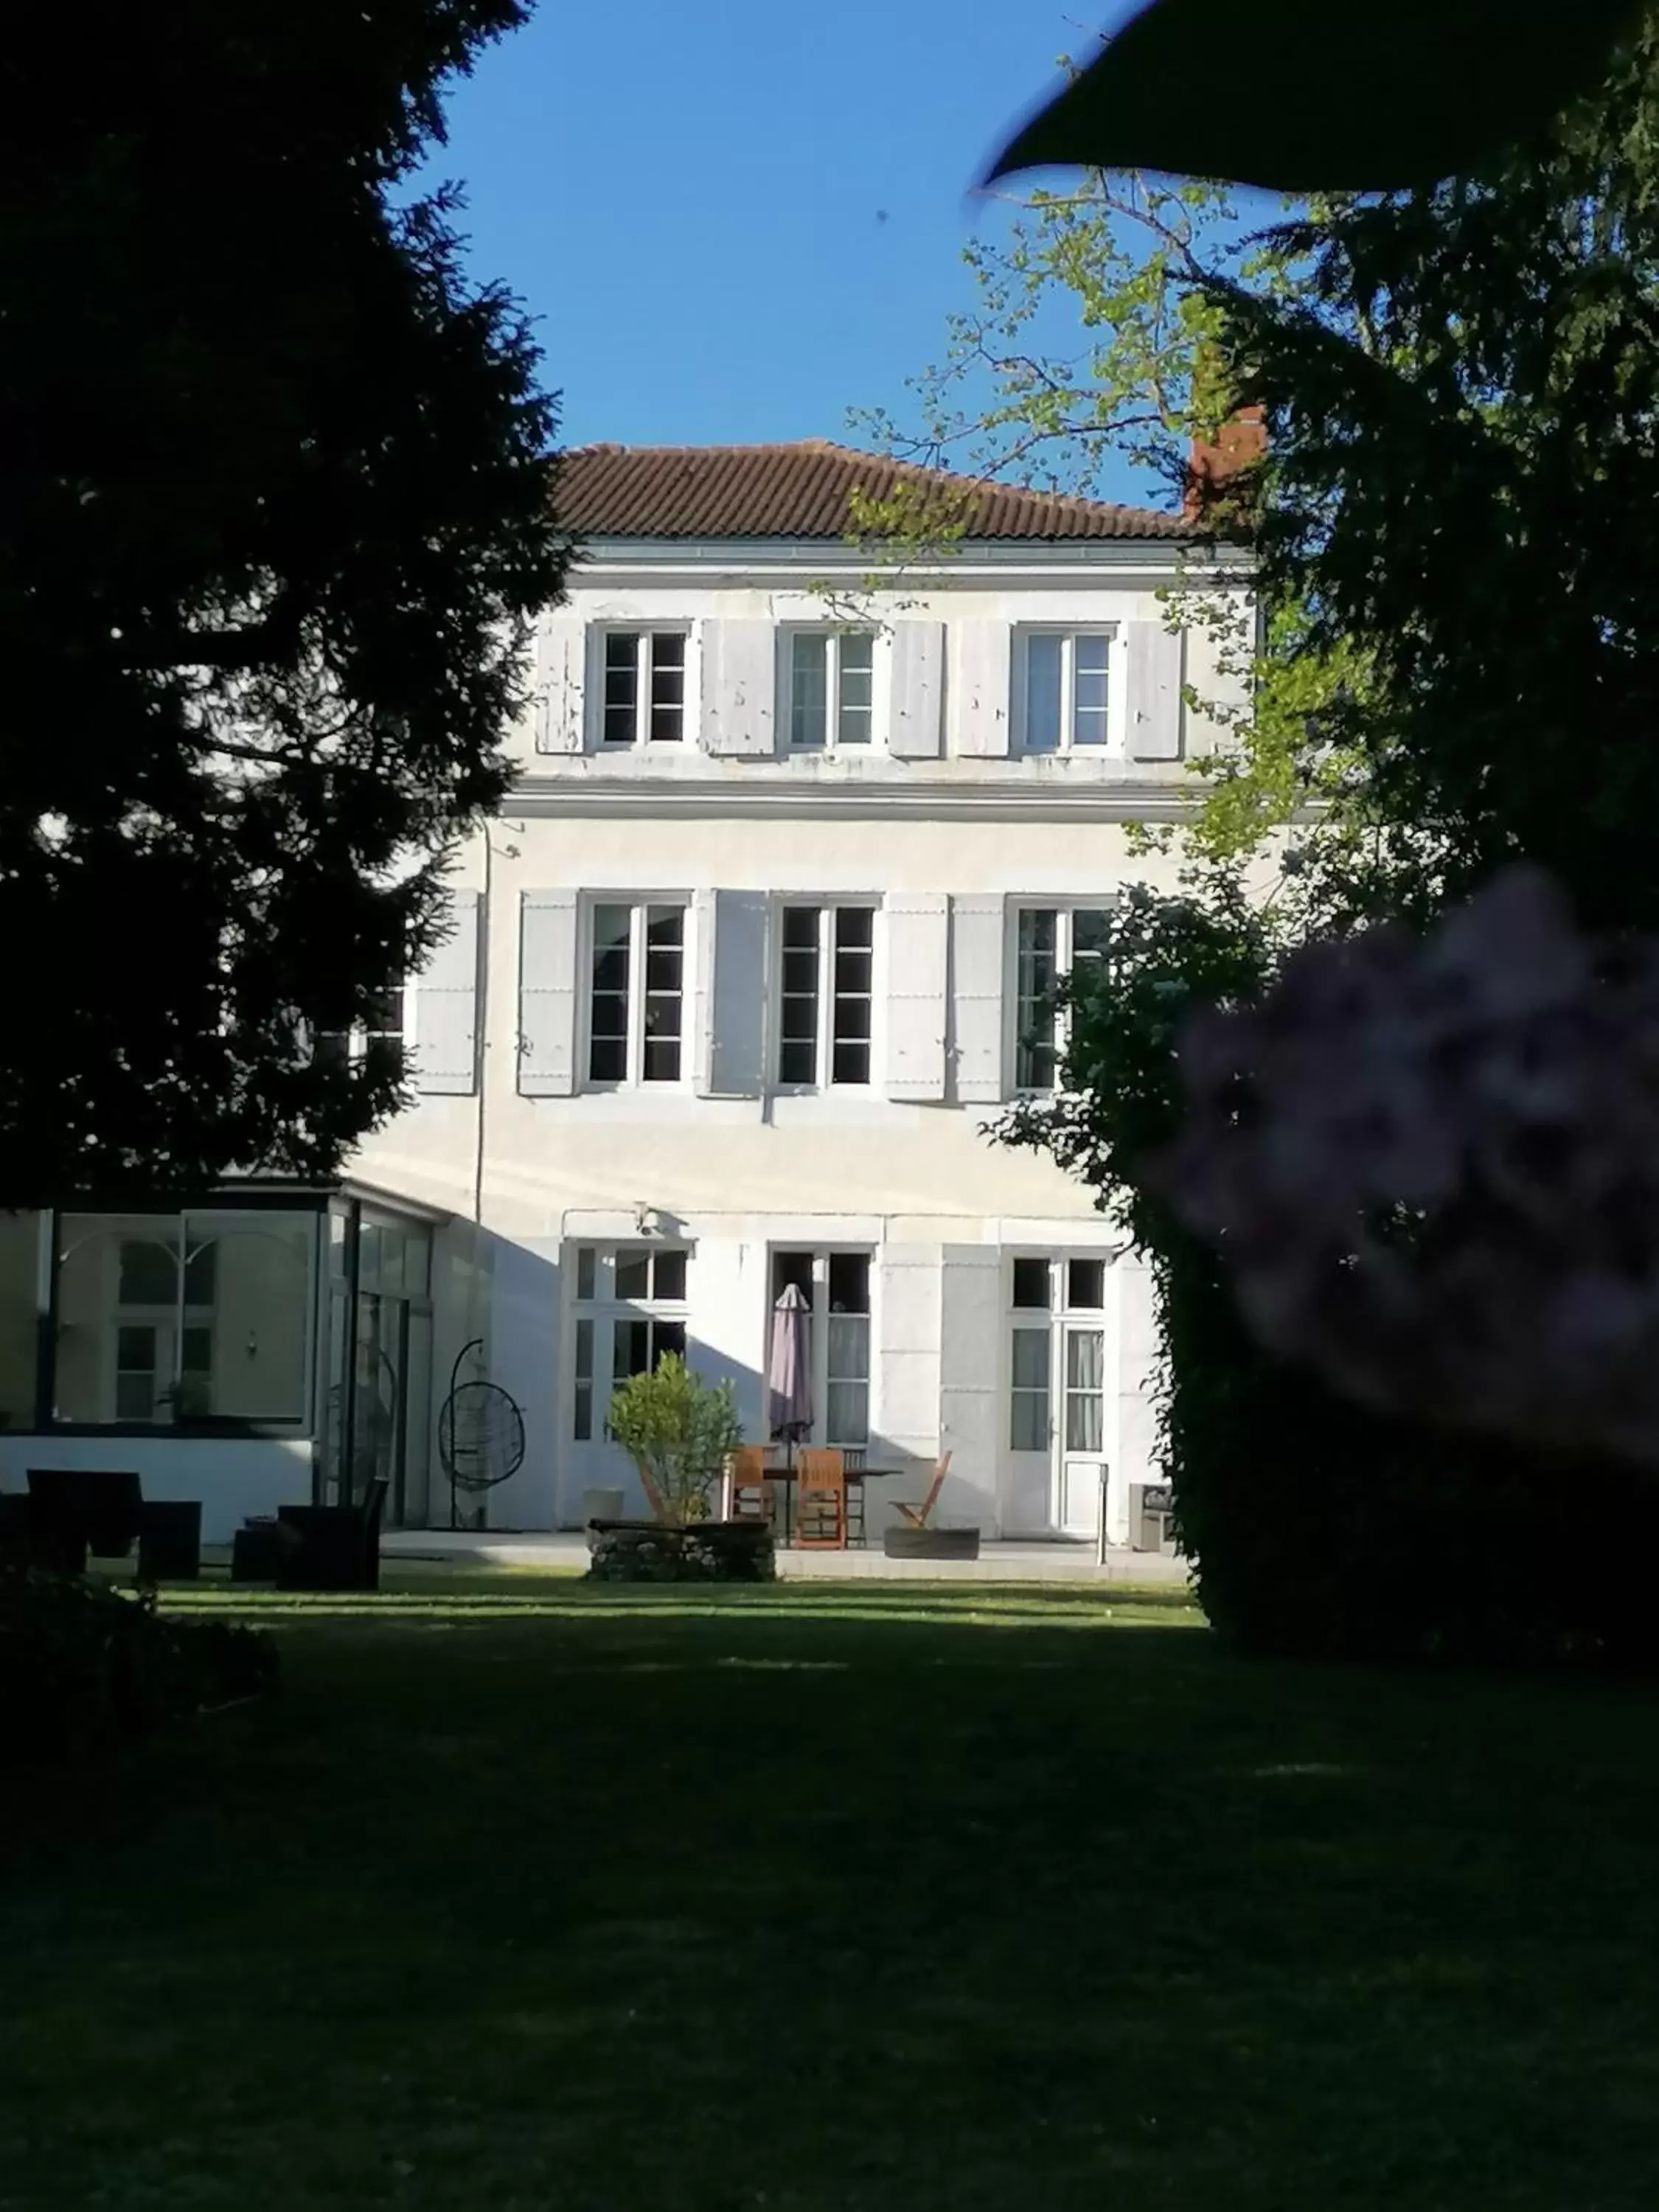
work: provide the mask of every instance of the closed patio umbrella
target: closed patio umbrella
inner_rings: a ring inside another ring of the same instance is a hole
[[[813,1418],[810,1350],[811,1310],[798,1285],[787,1284],[775,1305],[768,1369],[770,1428],[773,1435],[794,1443],[810,1432]]]

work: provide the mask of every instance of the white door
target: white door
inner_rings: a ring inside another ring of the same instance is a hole
[[[611,1439],[607,1419],[612,1391],[635,1374],[652,1370],[665,1353],[687,1353],[686,1253],[681,1247],[583,1247],[574,1251],[574,1296],[571,1315],[569,1375],[565,1449],[569,1473],[562,1499],[562,1518],[580,1523],[584,1512],[584,1493],[595,1488],[621,1491],[624,1516],[644,1516],[650,1508],[635,1462]]]
[[[1102,1476],[1104,1469],[1106,1342],[1103,1325],[1067,1321],[1060,1334],[1062,1349],[1062,1415],[1057,1458],[1056,1525],[1067,1536],[1097,1539],[1099,1534]]]

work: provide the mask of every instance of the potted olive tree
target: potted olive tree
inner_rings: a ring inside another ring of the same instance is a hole
[[[732,1383],[711,1384],[675,1355],[665,1355],[653,1371],[634,1376],[613,1395],[609,1416],[610,1433],[635,1461],[655,1519],[650,1523],[599,1525],[589,1575],[599,1580],[764,1580],[775,1573],[770,1531],[764,1522],[714,1521],[708,1501],[729,1455],[742,1441]]]

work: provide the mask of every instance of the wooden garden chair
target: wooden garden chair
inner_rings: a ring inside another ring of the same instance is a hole
[[[831,1548],[845,1550],[848,1545],[847,1478],[844,1457],[841,1449],[808,1447],[797,1452],[795,1464],[797,1487],[795,1542],[799,1548]]]
[[[952,1452],[947,1449],[937,1461],[932,1480],[925,1498],[919,1503],[892,1502],[896,1511],[908,1526],[917,1529],[927,1528],[950,1468]]]
[[[773,1520],[774,1493],[768,1467],[768,1454],[764,1446],[743,1446],[730,1454],[726,1463],[724,1518],[732,1521],[762,1521],[771,1526]]]

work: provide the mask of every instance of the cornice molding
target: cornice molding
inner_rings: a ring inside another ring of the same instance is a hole
[[[1204,787],[1193,780],[1127,779],[1069,786],[915,780],[793,785],[779,781],[665,779],[588,780],[530,776],[517,781],[502,804],[501,812],[527,818],[599,818],[856,820],[1148,823],[1177,823],[1191,817]]]

